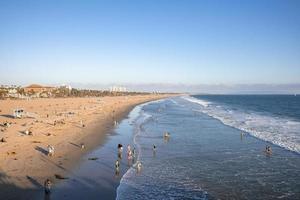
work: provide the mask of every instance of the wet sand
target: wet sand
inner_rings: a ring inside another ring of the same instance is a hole
[[[153,100],[168,97],[165,95],[143,95],[139,96],[104,97],[98,98],[73,98],[51,99],[15,100],[0,100],[0,141],[3,137],[6,142],[0,142],[0,194],[1,198],[10,199],[23,199],[36,190],[41,190],[44,182],[48,178],[58,183],[59,179],[55,178],[55,174],[60,175],[63,177],[74,167],[81,157],[97,147],[104,140],[106,133],[114,127],[114,121],[118,121],[127,116],[128,112],[135,106],[142,103]],[[11,112],[16,108],[23,108],[27,113],[27,117],[20,119],[14,119]],[[54,156],[51,157],[47,155],[47,148],[48,144],[54,146],[55,150]],[[6,122],[11,123],[9,127],[2,125]],[[85,145],[84,149],[79,148],[81,143]],[[26,131],[32,132],[32,135],[26,135]]]
[[[115,200],[117,195],[117,189],[123,176],[132,165],[133,160],[129,161],[126,150],[128,143],[134,148],[133,138],[136,127],[135,122],[140,113],[143,103],[142,105],[137,106],[112,130],[108,132],[104,143],[100,145],[94,150],[82,157],[80,162],[75,169],[72,170],[68,175],[68,179],[63,180],[54,186],[49,198],[52,200],[70,200],[93,199]],[[121,142],[125,148],[120,159],[116,146]],[[37,194],[35,199],[38,200],[42,199],[45,195],[42,191]],[[120,163],[120,170],[116,172],[115,165],[115,161],[118,159]],[[91,158],[99,158],[96,160],[88,160]]]

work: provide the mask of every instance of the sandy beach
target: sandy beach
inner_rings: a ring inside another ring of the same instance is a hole
[[[126,96],[112,97],[90,98],[67,98],[45,99],[19,100],[0,100],[0,122],[1,126],[0,141],[0,183],[1,187],[0,192],[0,197],[14,198],[14,192],[16,188],[28,191],[32,190],[42,185],[47,178],[52,178],[53,181],[59,181],[54,175],[65,176],[68,172],[78,161],[80,157],[96,147],[104,140],[106,132],[113,128],[115,121],[119,121],[126,116],[133,107],[141,103],[166,97],[166,95],[142,95],[138,96]],[[15,119],[12,115],[15,108],[21,108],[25,110],[27,117],[20,119]],[[55,148],[55,152],[53,156],[48,156],[47,145],[51,145]],[[81,143],[84,143],[85,149],[80,148]],[[9,123],[8,127],[3,124]],[[27,135],[28,131],[32,133]]]

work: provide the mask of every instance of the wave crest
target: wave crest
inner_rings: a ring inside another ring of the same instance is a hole
[[[295,152],[300,153],[300,122],[291,119],[272,116],[263,115],[259,113],[251,112],[246,112],[241,110],[230,108],[226,108],[222,106],[209,102],[189,96],[187,97],[181,97],[184,99],[193,103],[201,105],[197,111],[204,113],[210,116],[219,120],[225,124],[249,133],[249,134],[263,140],[280,146],[284,148]]]

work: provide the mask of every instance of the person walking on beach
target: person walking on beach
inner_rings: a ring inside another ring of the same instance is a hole
[[[50,145],[49,144],[47,148],[48,152],[48,156],[53,156],[54,154],[54,147]]]
[[[49,179],[46,179],[45,183],[44,181],[44,186],[45,194],[50,194],[51,190],[52,183],[51,182]]]

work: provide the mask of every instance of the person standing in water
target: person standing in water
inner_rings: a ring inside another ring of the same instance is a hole
[[[265,149],[265,151],[268,155],[272,154],[272,150],[270,146],[267,145]]]
[[[127,147],[127,153],[128,155],[130,151],[131,153],[131,146],[129,144]]]
[[[120,168],[120,164],[119,160],[116,160],[115,165],[115,175],[118,176],[119,176]]]
[[[122,150],[123,148],[122,144],[119,143],[118,146],[118,150]]]
[[[153,156],[157,155],[156,154],[156,145],[153,145]]]
[[[118,149],[118,158],[122,159],[123,145],[119,143],[117,147]]]
[[[120,164],[119,160],[116,160],[115,164],[115,168],[118,169],[119,169],[120,165]]]
[[[136,150],[134,146],[132,150],[132,163],[135,163],[136,154]]]
[[[137,174],[141,174],[140,173],[142,169],[142,163],[139,161],[138,160],[137,166],[136,170],[137,168]]]

